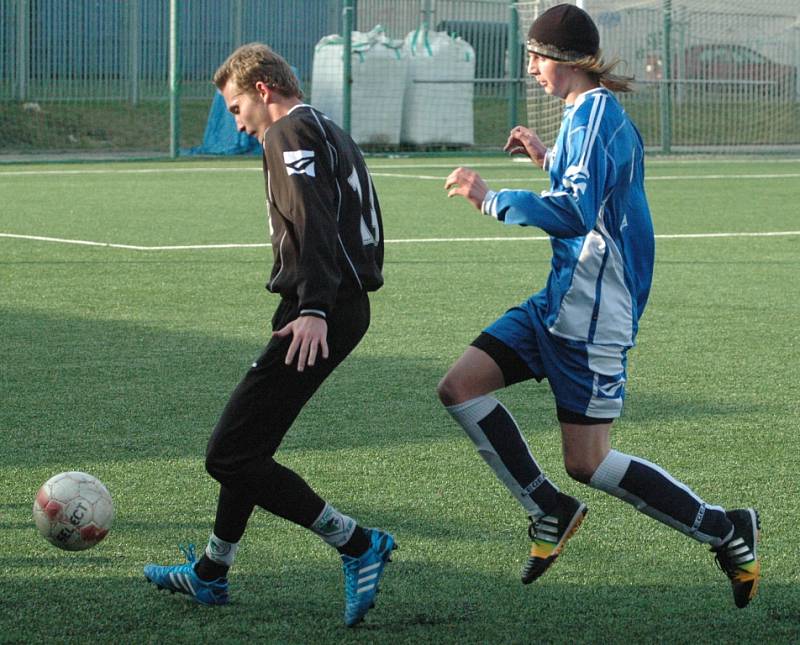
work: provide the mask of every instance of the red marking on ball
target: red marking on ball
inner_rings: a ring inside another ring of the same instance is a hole
[[[83,540],[87,542],[98,542],[104,538],[108,534],[108,529],[100,529],[92,525],[88,525],[80,529],[80,534]]]
[[[53,521],[63,510],[63,505],[56,501],[52,500],[48,500],[46,504],[43,508],[44,513]]]

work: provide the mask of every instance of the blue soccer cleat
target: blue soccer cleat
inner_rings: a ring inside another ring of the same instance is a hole
[[[194,566],[196,562],[195,546],[190,544],[188,549],[179,544],[179,548],[186,558],[187,562],[181,565],[167,566],[161,566],[149,564],[144,567],[144,574],[147,580],[155,585],[160,589],[166,589],[173,593],[181,593],[187,595],[200,604],[208,606],[217,605],[223,605],[229,603],[228,592],[228,583],[226,578],[222,578],[212,581],[205,581],[198,577],[194,570]]]
[[[345,581],[345,610],[344,617],[345,623],[349,628],[361,622],[369,609],[374,607],[375,597],[379,589],[379,584],[385,566],[390,560],[391,552],[398,547],[393,536],[377,529],[365,529],[370,540],[370,546],[366,552],[359,557],[342,556]]]

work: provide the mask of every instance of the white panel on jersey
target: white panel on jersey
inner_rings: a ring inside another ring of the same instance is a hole
[[[360,180],[355,167],[348,177],[347,181],[350,186],[357,194],[359,199],[359,203],[363,205],[363,194]],[[376,237],[369,229],[367,224],[363,217],[360,218],[360,228],[363,246],[376,244]],[[370,204],[375,220],[377,216],[372,205],[371,190],[370,191]]]
[[[377,245],[380,240],[380,230],[377,211],[375,207],[375,201],[371,179],[368,184],[369,192],[369,199],[371,216],[372,234],[372,242]]]
[[[297,150],[293,151],[284,151],[283,156],[284,162],[286,166],[288,175],[299,174],[305,174],[311,177],[315,177],[315,169],[314,158],[315,154],[313,150]]]
[[[593,340],[594,343],[616,344],[630,347],[633,343],[633,309],[631,296],[624,279],[624,261],[618,248],[611,238],[607,236],[609,252],[603,274],[601,289],[601,296],[598,313],[598,321]],[[602,219],[597,223],[602,227]]]
[[[566,338],[577,340],[587,341],[591,323],[591,319],[595,300],[597,279],[601,269],[607,243],[597,231],[591,231],[584,239],[579,259],[573,274],[572,282],[562,301],[558,316],[550,331],[556,335]]]
[[[359,203],[363,204],[362,190],[360,181],[357,172],[354,167],[347,180],[350,186],[357,194],[359,198]]]

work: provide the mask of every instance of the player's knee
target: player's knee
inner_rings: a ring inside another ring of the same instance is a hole
[[[449,406],[456,405],[466,400],[464,391],[457,379],[448,374],[439,381],[436,389],[439,400],[445,406]]]
[[[584,484],[588,484],[595,470],[595,466],[586,460],[578,457],[565,456],[564,461],[565,469],[568,475],[573,479]]]
[[[205,466],[206,471],[212,478],[221,483],[225,483],[223,480],[228,478],[229,473],[228,468],[225,467],[223,460],[219,459],[214,451],[210,450],[206,453]]]
[[[246,461],[244,455],[238,451],[228,438],[223,425],[219,423],[212,434],[207,445],[205,459],[205,470],[211,477],[221,484],[226,485],[233,485],[240,477]]]
[[[221,484],[227,486],[235,486],[241,483],[247,477],[248,465],[247,461],[241,458],[237,458],[216,449],[212,443],[207,451],[205,461],[205,468],[207,473],[214,479]]]
[[[262,483],[270,478],[278,465],[272,457],[244,458],[236,459],[219,455],[213,451],[209,451],[206,456],[205,467],[208,474],[220,484],[234,488],[244,485],[252,486],[257,482]]]

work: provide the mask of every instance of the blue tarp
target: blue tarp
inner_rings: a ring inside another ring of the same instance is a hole
[[[202,145],[187,150],[184,154],[193,155],[261,155],[261,147],[258,139],[247,134],[237,131],[233,115],[227,110],[224,99],[221,93],[217,90],[210,109]]]

